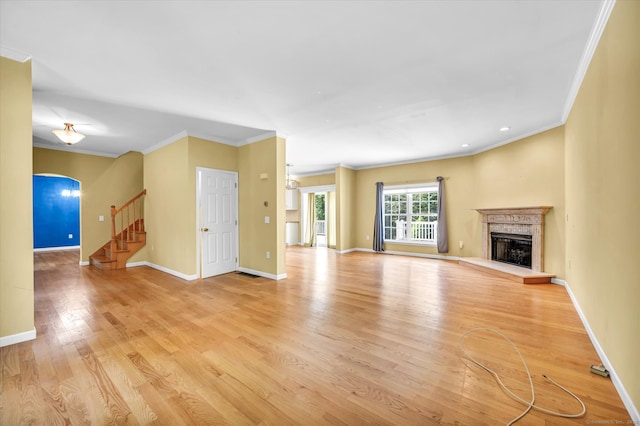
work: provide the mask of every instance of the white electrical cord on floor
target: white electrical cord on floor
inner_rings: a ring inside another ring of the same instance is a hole
[[[467,331],[460,336],[458,344],[465,356],[472,362],[492,375],[503,390],[510,396],[516,400],[521,402],[528,407],[518,416],[507,423],[508,426],[516,422],[526,415],[532,408],[542,412],[556,416],[568,418],[577,418],[583,416],[586,412],[586,407],[580,398],[550,378],[545,375],[542,376],[548,381],[576,399],[581,404],[582,408],[581,413],[571,414],[566,414],[554,411],[535,405],[535,394],[533,381],[527,365],[522,355],[516,345],[504,334],[496,330],[488,328],[476,328]],[[501,337],[509,343],[514,349],[518,355],[527,374],[529,381],[531,392],[531,400],[527,401],[514,393],[503,383],[499,375],[493,370],[485,366],[470,355],[464,347],[463,342],[464,338],[471,334],[480,331],[487,331],[495,334]]]

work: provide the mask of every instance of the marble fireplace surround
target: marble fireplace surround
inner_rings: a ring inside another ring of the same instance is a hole
[[[480,209],[476,209],[482,216],[482,255],[484,259],[491,260],[491,232],[497,232],[532,236],[532,264],[531,270],[535,272],[543,272],[544,268],[544,215],[553,207],[549,206],[535,206],[532,207],[496,208]]]

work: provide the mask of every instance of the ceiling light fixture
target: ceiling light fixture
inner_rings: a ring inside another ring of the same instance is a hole
[[[468,147],[471,145],[467,143],[460,145],[464,148]]]
[[[63,130],[58,129],[52,131],[60,140],[68,145],[74,144],[82,140],[86,136],[76,131],[73,127],[74,125],[70,123],[64,123],[65,127]]]
[[[285,186],[287,190],[296,189],[298,188],[298,182],[290,179],[290,167],[291,165],[287,163],[286,165],[287,167],[287,175],[286,179]]]
[[[502,133],[503,132],[510,130],[510,127],[504,126],[506,127],[502,127],[499,129]]]

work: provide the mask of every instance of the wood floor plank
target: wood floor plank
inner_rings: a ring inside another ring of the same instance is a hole
[[[631,420],[609,379],[589,373],[589,365],[600,362],[564,287],[551,284],[526,286],[448,261],[366,253],[336,254],[333,250],[290,247],[287,251],[287,279],[279,281],[233,273],[190,283],[147,267],[102,271],[78,265],[78,251],[34,254],[36,340],[0,348],[0,424],[112,424],[347,425],[372,424],[387,425],[432,424],[485,425],[505,424],[525,409],[501,390],[492,376],[466,359],[458,344],[462,334],[473,328],[495,328],[513,340],[527,361],[536,387],[536,400],[546,407],[567,413],[579,409],[577,402],[542,379],[545,373],[584,399],[588,414],[578,419],[559,418],[534,410],[517,423],[524,425],[559,425],[618,421],[623,424]],[[518,357],[509,344],[488,332],[477,332],[462,340],[468,351],[494,368],[517,393],[527,397],[529,384]]]

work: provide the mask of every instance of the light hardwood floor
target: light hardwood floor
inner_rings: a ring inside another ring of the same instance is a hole
[[[589,365],[599,361],[564,288],[557,285],[522,285],[447,261],[364,253],[337,255],[331,250],[293,247],[287,250],[287,280],[275,281],[234,273],[190,283],[144,266],[107,272],[78,266],[78,252],[38,253],[35,257],[35,318],[38,339],[0,349],[2,371],[0,415],[1,425],[38,424],[191,424],[272,425],[443,424],[490,425],[506,423],[525,409],[500,390],[491,376],[464,358],[457,341],[466,330],[478,327],[496,328],[512,339],[523,354],[535,379],[537,403],[564,412],[579,412],[579,405],[540,377],[545,373],[577,394],[587,405],[587,414],[579,419],[561,419],[534,410],[517,424],[530,425],[580,424],[630,420],[610,380],[590,373]],[[528,400],[528,385],[516,354],[507,344],[486,332],[465,338],[467,349],[503,375],[504,381]]]

